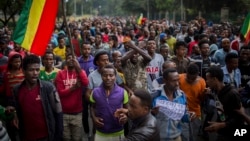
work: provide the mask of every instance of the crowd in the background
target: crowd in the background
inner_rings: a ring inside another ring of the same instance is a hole
[[[24,50],[20,45],[11,40],[12,32],[7,26],[0,29],[0,105],[4,106],[2,114],[5,118],[0,117],[12,141],[20,140],[25,141],[81,141],[84,133],[91,139],[97,141],[210,141],[216,140],[221,141],[231,141],[234,130],[249,124],[250,106],[250,45],[245,41],[244,36],[240,32],[240,27],[227,23],[213,24],[212,22],[206,23],[205,19],[196,19],[189,22],[173,22],[166,20],[152,20],[144,19],[139,25],[135,17],[123,18],[107,18],[100,17],[67,22],[71,36],[69,39],[65,22],[56,24],[54,32],[43,56],[37,56]],[[89,116],[93,121],[89,123]],[[72,42],[73,50],[70,45]]]

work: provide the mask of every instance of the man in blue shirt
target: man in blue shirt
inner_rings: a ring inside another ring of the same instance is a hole
[[[165,84],[161,90],[159,90],[159,96],[156,97],[153,101],[153,105],[154,109],[160,109],[155,112],[154,112],[156,118],[158,122],[157,124],[160,130],[160,137],[161,141],[164,141],[181,140],[181,135],[182,131],[181,126],[181,122],[187,122],[189,121],[186,108],[187,106],[187,101],[184,93],[180,90],[179,89],[179,75],[176,69],[170,68],[166,70],[165,70],[163,74],[163,76]]]
[[[238,54],[237,51],[236,51],[232,49],[231,50],[230,44],[230,40],[227,38],[226,38],[222,39],[221,48],[222,46],[222,48],[216,51],[213,57],[215,60],[216,62],[217,60],[218,64],[219,62],[222,67],[225,66],[225,58],[226,54],[230,53],[231,52]]]

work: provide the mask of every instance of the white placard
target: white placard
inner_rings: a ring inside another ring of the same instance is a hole
[[[185,112],[186,105],[173,102],[165,100],[157,100],[156,103],[156,107],[159,107],[159,111],[163,113],[168,117],[174,120],[179,120],[184,116]]]

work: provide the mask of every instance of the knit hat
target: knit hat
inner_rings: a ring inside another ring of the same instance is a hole
[[[161,33],[160,36],[160,40],[164,39],[167,35],[166,33]]]

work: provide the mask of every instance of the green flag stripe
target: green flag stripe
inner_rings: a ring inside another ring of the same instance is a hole
[[[15,28],[13,35],[13,38],[14,42],[15,42],[21,45],[24,39],[27,28],[30,11],[30,9],[32,5],[33,0],[26,0],[25,4],[20,15],[17,25]]]
[[[242,27],[241,32],[244,36],[246,36],[249,29],[250,13],[249,12],[244,22]]]

